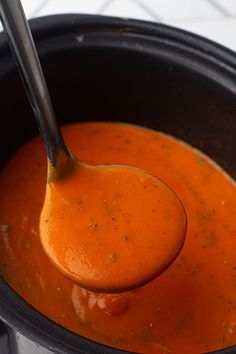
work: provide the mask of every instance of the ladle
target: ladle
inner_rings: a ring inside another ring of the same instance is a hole
[[[163,272],[174,260],[183,246],[186,230],[186,215],[182,203],[171,189],[162,181],[144,171],[132,167],[111,165],[101,166],[88,165],[75,157],[65,145],[62,134],[56,120],[53,108],[31,33],[21,4],[19,0],[0,0],[0,10],[4,28],[8,35],[12,50],[17,60],[18,66],[45,145],[48,159],[48,177],[44,204],[40,219],[40,234],[42,246],[48,256],[57,268],[74,282],[89,290],[103,292],[121,292],[144,284]]]

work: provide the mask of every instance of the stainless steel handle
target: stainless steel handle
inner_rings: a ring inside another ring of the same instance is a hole
[[[1,321],[0,323],[0,350],[1,354],[10,354],[9,339],[7,331],[5,326]]]
[[[63,152],[69,158],[70,154],[65,144],[60,130],[57,124],[52,104],[40,63],[29,26],[20,0],[0,0],[0,13],[3,26],[9,38],[10,45],[13,53],[17,60],[19,70],[39,127],[42,136],[44,140],[48,157],[54,167],[56,168],[59,152]]]

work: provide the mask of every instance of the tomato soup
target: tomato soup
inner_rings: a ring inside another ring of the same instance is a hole
[[[0,267],[2,276],[17,293],[38,310],[54,321],[74,332],[94,340],[117,348],[149,354],[156,353],[197,354],[232,345],[236,342],[236,219],[235,215],[236,197],[236,188],[234,183],[222,169],[200,152],[172,137],[140,127],[125,124],[103,123],[79,123],[63,127],[63,133],[70,150],[86,162],[93,164],[119,164],[137,167],[143,169],[165,181],[179,196],[185,207],[188,220],[188,227],[184,247],[172,265],[160,276],[145,286],[128,292],[116,295],[95,294],[82,289],[63,276],[48,259],[41,246],[39,235],[39,218],[44,199],[46,180],[46,156],[40,138],[36,138],[19,150],[2,171],[0,178],[1,199],[0,204]],[[130,242],[128,236],[124,235],[126,243]]]
[[[40,217],[39,228],[41,243],[46,253],[58,270],[78,285],[91,291],[109,293],[119,293],[136,288],[151,281],[164,271],[174,260],[183,246],[186,233],[186,216],[182,203],[168,186],[159,179],[142,170],[128,166],[112,165],[89,165],[74,159],[66,163],[63,176],[59,175],[52,181],[51,174],[52,167],[49,165],[49,175],[44,203]]]

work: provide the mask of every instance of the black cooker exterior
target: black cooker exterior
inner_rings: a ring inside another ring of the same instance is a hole
[[[96,16],[72,14],[46,17],[32,20],[31,25],[57,115],[62,123],[75,120],[124,120],[170,133],[188,142],[207,153],[226,169],[236,179],[236,165],[234,161],[236,154],[236,55],[228,49],[195,35],[163,25],[125,19]],[[47,354],[104,353],[117,354],[126,352],[96,343],[74,334],[51,321],[34,309],[15,293],[4,281],[0,279],[0,354]],[[2,166],[17,148],[38,132],[19,78],[4,34],[0,34],[0,103],[1,111],[0,148],[0,165]],[[213,352],[220,354],[236,354],[236,346]]]

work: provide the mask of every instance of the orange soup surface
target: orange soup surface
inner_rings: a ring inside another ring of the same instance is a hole
[[[0,180],[1,197],[0,204],[0,267],[3,278],[29,303],[51,319],[74,332],[97,341],[117,348],[149,354],[156,353],[197,354],[233,345],[236,341],[236,219],[235,215],[236,197],[235,183],[214,163],[203,154],[178,140],[166,135],[146,129],[126,124],[102,123],[79,123],[63,127],[64,137],[71,151],[85,161],[92,164],[118,164],[138,167],[165,181],[179,196],[185,207],[188,219],[188,228],[184,247],[174,262],[162,275],[143,287],[117,295],[94,294],[75,285],[55,268],[43,251],[39,236],[39,218],[44,199],[46,180],[46,156],[40,138],[35,138],[16,153],[1,173]],[[124,235],[126,243],[130,239]]]

